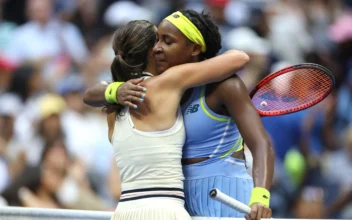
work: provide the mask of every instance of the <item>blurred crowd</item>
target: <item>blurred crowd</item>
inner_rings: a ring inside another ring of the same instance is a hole
[[[114,210],[120,194],[119,178],[111,146],[108,140],[106,119],[101,110],[86,106],[82,100],[83,91],[101,80],[111,81],[110,65],[114,56],[111,46],[111,37],[116,29],[130,20],[145,19],[157,24],[171,12],[185,8],[200,12],[205,9],[212,14],[220,29],[222,36],[222,52],[232,48],[244,51],[252,58],[246,67],[238,73],[250,91],[261,78],[274,71],[289,65],[307,62],[320,64],[328,68],[335,76],[336,86],[331,95],[313,108],[289,115],[263,118],[263,122],[271,138],[276,154],[275,176],[271,193],[271,207],[275,218],[352,218],[352,0],[129,0],[0,0],[0,206],[14,206],[64,208],[94,210]]]

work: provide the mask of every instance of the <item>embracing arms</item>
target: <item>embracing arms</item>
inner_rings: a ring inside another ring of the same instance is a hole
[[[249,56],[241,51],[233,50],[229,50],[229,51],[210,59],[204,61],[193,63],[189,63],[176,66],[170,68],[162,74],[156,77],[157,79],[162,81],[161,85],[166,88],[173,90],[179,88],[181,88],[183,92],[189,88],[208,84],[221,81],[229,77],[244,66],[249,60]]]
[[[241,51],[231,50],[219,56],[202,62],[185,64],[173,67],[162,74],[158,80],[166,81],[165,86],[170,86],[170,89],[174,89],[175,84],[176,85],[186,89],[193,86],[202,85],[224,79],[232,75],[236,71],[244,66],[249,60],[248,55]],[[133,79],[135,80],[130,80],[120,87],[117,92],[117,99],[120,104],[133,108],[136,104],[140,103],[140,99],[143,98],[144,87],[137,85],[143,81],[143,79]],[[95,107],[103,107],[107,102],[105,98],[104,93],[107,87],[107,83],[100,83],[86,90],[83,100],[85,104]]]
[[[132,107],[135,105],[131,102],[138,103],[140,98],[142,98],[142,96],[144,89],[143,87],[138,85],[139,83],[143,82],[143,79],[132,79],[127,82],[118,89],[118,94],[117,99],[122,105]],[[109,84],[106,82],[101,82],[89,88],[85,91],[83,99],[84,103],[93,107],[101,107],[106,106],[107,102],[105,98],[105,91],[107,88]]]

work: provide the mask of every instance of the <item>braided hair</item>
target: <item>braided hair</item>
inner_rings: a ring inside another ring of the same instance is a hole
[[[198,29],[201,33],[204,39],[207,49],[206,51],[201,53],[201,56],[202,60],[207,59],[214,57],[215,57],[222,47],[221,44],[221,36],[219,30],[212,17],[209,12],[203,11],[201,13],[191,10],[181,10],[180,12],[190,20]]]

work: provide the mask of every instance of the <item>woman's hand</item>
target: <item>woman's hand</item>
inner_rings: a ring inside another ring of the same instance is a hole
[[[257,203],[255,203],[251,205],[251,211],[250,216],[247,215],[245,216],[246,220],[258,220],[264,218],[271,218],[272,216],[272,210],[270,208],[266,207],[261,204]]]
[[[140,103],[144,101],[146,89],[138,84],[140,84],[145,79],[142,78],[138,79],[133,79],[128,81],[119,87],[117,91],[117,99],[120,104],[124,106],[128,106],[131,108],[137,108],[138,103]]]

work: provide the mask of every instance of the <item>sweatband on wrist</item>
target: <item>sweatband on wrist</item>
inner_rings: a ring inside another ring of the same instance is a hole
[[[114,82],[110,84],[109,84],[105,91],[105,98],[108,103],[114,103],[119,104],[118,100],[117,99],[117,91],[120,86],[124,84],[124,82]]]
[[[252,189],[249,205],[250,206],[255,203],[258,203],[264,205],[265,207],[269,207],[270,197],[270,193],[267,189],[260,187],[256,187]]]

